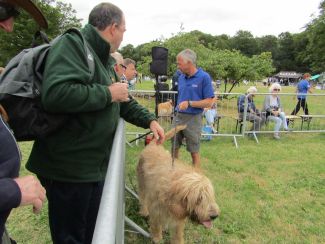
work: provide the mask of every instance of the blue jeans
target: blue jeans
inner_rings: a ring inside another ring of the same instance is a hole
[[[213,125],[216,117],[217,115],[216,109],[208,109],[208,110],[204,112],[204,115],[206,119],[207,123],[207,125]]]
[[[289,129],[288,128],[285,114],[284,112],[280,112],[278,118],[277,116],[273,116],[273,115],[268,116],[268,120],[271,121],[275,122],[274,131],[275,132],[279,132],[282,125],[285,130]]]

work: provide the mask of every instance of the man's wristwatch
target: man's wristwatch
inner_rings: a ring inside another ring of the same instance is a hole
[[[188,100],[188,106],[191,107],[192,107],[192,101]]]

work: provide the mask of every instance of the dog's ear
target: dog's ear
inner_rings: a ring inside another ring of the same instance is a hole
[[[183,219],[187,217],[186,207],[185,209],[183,205],[182,207],[182,204],[171,204],[169,208],[169,210],[174,217],[178,219]]]

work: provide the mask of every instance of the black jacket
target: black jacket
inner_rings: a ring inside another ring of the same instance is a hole
[[[10,130],[0,115],[0,238],[2,237],[5,223],[9,215],[12,208],[19,206],[21,199],[21,193],[19,187],[13,179],[14,178],[18,177],[20,166],[20,153],[16,142]]]

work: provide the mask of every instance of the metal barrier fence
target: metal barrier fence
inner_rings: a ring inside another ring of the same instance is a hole
[[[115,134],[112,151],[110,158],[102,196],[92,242],[94,244],[103,244],[124,243],[124,214],[125,210],[124,197],[124,176],[125,154],[125,122],[121,119],[119,123]]]
[[[124,187],[132,195],[137,199],[137,195],[129,188],[125,184],[125,147],[126,143],[125,136],[125,123],[123,119],[120,119],[114,138],[113,145],[111,152],[108,168],[99,209],[92,241],[93,244],[100,244],[104,243],[107,244],[124,243],[124,233],[125,229],[124,222],[134,230],[149,239],[150,235],[125,215]]]
[[[240,118],[237,107],[237,103],[238,97],[246,94],[238,93],[215,93],[218,98],[217,104],[217,116],[215,119],[214,127],[217,133],[209,134],[203,133],[202,136],[219,137],[232,137],[235,146],[238,147],[237,139],[235,138],[245,136],[251,132],[257,143],[258,142],[257,135],[274,133],[274,123],[268,120],[265,123],[260,130],[252,130],[252,126],[255,121],[246,121],[247,114],[243,114]],[[288,118],[290,128],[296,133],[325,132],[325,94],[308,94],[306,99],[309,107],[309,116],[305,116],[302,110],[302,108],[296,116],[291,116],[291,113],[297,105],[296,93],[279,93],[283,109]],[[167,104],[171,101],[175,101],[176,92],[166,91],[159,91],[159,102],[165,104],[163,108],[158,107],[159,123],[168,131],[171,127],[171,122],[173,118],[174,104]],[[155,91],[132,91],[131,94],[144,106],[148,108],[151,112],[155,112]],[[262,110],[265,96],[272,94],[270,93],[256,93],[255,96],[254,101],[257,107],[260,111]],[[140,130],[131,128],[127,130],[127,135],[135,134],[139,135],[144,132]],[[280,129],[279,133],[282,134],[287,133],[286,131]],[[247,106],[247,100],[245,100],[245,106]],[[205,123],[204,115],[203,117],[203,122]]]
[[[266,117],[266,115],[263,111],[263,106],[264,100],[267,95],[271,95],[273,93],[256,93],[255,95],[254,102],[259,110],[261,111],[261,116],[264,116],[265,122],[260,129],[256,130],[253,129],[253,125],[258,121],[250,121],[246,120],[247,116],[247,110],[245,110],[243,117],[240,121],[242,128],[241,134],[246,135],[252,132],[257,143],[258,141],[256,134],[271,134],[278,133],[279,137],[286,133],[316,133],[325,132],[325,112],[324,108],[325,104],[325,94],[308,94],[306,97],[306,102],[308,106],[309,114],[305,115],[303,108],[301,107],[297,114],[292,114],[295,109],[298,102],[296,93],[279,93],[278,96],[281,102],[282,107],[281,111],[285,112],[285,122],[280,123],[280,131],[275,131],[276,124],[270,117]],[[284,123],[287,123],[289,129],[285,131],[285,127]],[[247,95],[245,101],[245,108],[247,108]]]
[[[124,221],[132,228],[146,237],[150,237],[148,233],[140,228],[125,216],[124,189],[124,183],[125,147],[126,142],[125,137],[125,123],[121,118],[114,139],[113,146],[99,210],[92,243],[96,244],[103,243],[107,244],[120,243],[124,243]],[[274,133],[274,124],[269,122],[259,130],[249,130],[249,124],[253,124],[254,120],[250,122],[246,121],[247,114],[245,111],[241,120],[238,114],[237,101],[239,96],[246,94],[234,93],[221,93],[216,95],[220,98],[217,102],[217,110],[218,114],[215,125],[217,128],[217,134],[207,134],[214,137],[217,136],[232,136],[237,147],[236,136],[243,136],[249,133],[253,133],[256,140],[258,142],[256,134],[261,134]],[[325,132],[325,94],[311,94],[306,96],[309,109],[309,116],[302,115],[300,110],[299,116],[294,117],[289,117],[289,127],[293,129],[293,133]],[[132,91],[132,95],[143,105],[153,112],[155,105],[154,91]],[[290,93],[280,93],[279,96],[283,106],[283,110],[288,117],[296,105],[298,101],[295,99],[296,94]],[[263,103],[265,96],[271,93],[256,93],[254,100],[258,109],[262,110]],[[167,129],[171,127],[170,121],[163,121],[166,119],[172,119],[172,115],[168,116],[161,116],[159,119],[160,123]],[[163,91],[162,95],[167,94],[169,99],[177,93]],[[145,132],[137,131],[135,132],[126,132],[132,136],[141,134]],[[126,190],[136,197],[136,194],[126,187]],[[245,108],[247,108],[247,96],[245,96]],[[280,133],[288,133],[281,129]]]

